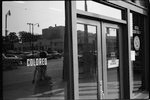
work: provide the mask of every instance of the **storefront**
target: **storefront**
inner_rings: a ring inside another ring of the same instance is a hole
[[[146,3],[142,2],[132,1],[128,0],[124,1],[101,0],[88,1],[82,1],[66,2],[66,6],[67,5],[73,9],[68,10],[68,15],[71,14],[71,16],[67,21],[67,25],[73,25],[69,27],[68,32],[71,35],[68,35],[68,39],[70,50],[70,64],[71,67],[69,76],[73,78],[70,79],[72,89],[67,90],[72,92],[68,98],[69,99],[73,98],[76,99],[118,99],[120,98],[125,99],[129,99],[142,98],[143,91],[147,91],[149,86],[148,83],[148,71],[149,67],[148,58],[148,35],[148,11],[146,7]]]
[[[12,17],[17,18],[20,26],[15,26],[11,27],[11,23],[15,23],[13,18],[9,17],[7,12],[6,15],[10,19],[8,24],[9,28],[5,27],[6,30],[3,42],[3,53],[5,56],[15,54],[23,59],[21,64],[16,71],[3,71],[3,95],[6,100],[10,98],[21,100],[22,99],[33,99],[37,98],[41,99],[60,100],[83,100],[120,99],[145,99],[149,98],[149,18],[148,14],[149,8],[149,0],[142,1],[136,0],[93,0],[71,1],[65,0],[67,1],[42,1],[14,2],[4,2],[3,4],[4,10],[9,8],[12,13]],[[40,57],[34,65],[32,56],[38,57],[38,53],[42,51],[47,51],[47,58],[44,58],[45,65],[47,65],[47,75],[50,77],[50,81],[41,82],[31,85],[30,81],[32,81],[32,72],[34,72],[36,63],[39,64]],[[23,23],[29,28],[29,32],[25,32],[26,29],[20,28],[18,34],[18,41],[6,41],[6,39],[12,40],[7,33],[12,34],[16,27],[20,27]],[[4,69],[15,66],[12,64],[6,66],[7,59],[5,58],[3,63]],[[13,9],[20,7],[19,9],[13,12]],[[11,44],[10,48],[5,48],[9,46],[4,44]],[[17,91],[15,86],[21,86]],[[17,52],[15,53],[10,52],[10,50]],[[27,21],[31,21],[33,23],[25,22]],[[26,4],[28,5],[21,6],[21,5]],[[35,29],[34,26],[38,26]],[[28,63],[32,61],[32,64]]]

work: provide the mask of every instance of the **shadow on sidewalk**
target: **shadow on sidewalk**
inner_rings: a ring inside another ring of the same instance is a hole
[[[40,80],[35,83],[34,90],[34,94],[40,93],[44,93],[43,92],[52,90],[52,84],[53,86],[52,81],[50,76],[48,79],[44,80]]]

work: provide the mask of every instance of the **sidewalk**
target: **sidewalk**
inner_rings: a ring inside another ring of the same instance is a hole
[[[62,100],[60,99],[65,100],[61,98],[65,97],[64,96],[64,88],[62,87],[54,87],[58,85],[55,84],[62,84],[63,87],[63,83],[54,83],[52,84],[48,83],[44,83],[39,86],[35,85],[37,84],[32,84],[32,82],[31,81],[27,81],[25,82],[24,82],[16,84],[11,85],[3,86],[3,100],[40,100],[40,98],[43,100],[45,100],[46,97],[48,100]],[[43,97],[44,99],[42,99]]]
[[[140,93],[139,93],[136,95],[135,95],[133,99],[149,99],[149,92],[148,91],[144,91]]]

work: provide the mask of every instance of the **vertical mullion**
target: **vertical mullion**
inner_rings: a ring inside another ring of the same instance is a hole
[[[76,48],[77,46],[75,41],[77,37],[78,36],[74,37],[76,33],[76,9],[75,5],[76,7],[75,1],[71,1],[65,0],[65,16],[66,14],[65,19],[66,25],[65,25],[66,27],[65,32],[65,36],[64,53],[64,64],[65,68],[64,72],[67,72],[65,73],[64,73],[66,78],[67,84],[67,88],[65,92],[66,92],[66,96],[65,99],[68,100],[74,100],[78,99],[79,95],[78,90],[78,69],[76,65],[77,63],[77,59],[76,61],[77,57],[76,57],[77,55],[75,46]]]
[[[102,34],[101,32],[102,36],[102,61],[103,59],[102,64],[103,62],[102,67],[102,73],[103,77],[102,75],[103,79],[104,93],[104,98],[102,99],[107,99],[108,95],[108,91],[107,88],[108,90],[107,85],[107,64],[106,51],[107,53],[106,44],[106,37],[105,30],[106,26],[104,22],[102,22],[101,28],[102,30]]]
[[[129,69],[128,67],[129,71],[129,84],[128,82],[129,86],[129,91],[127,91],[131,94],[130,95],[129,99],[132,99],[133,98],[132,94],[133,95],[132,91],[133,93],[133,71],[132,66],[133,68],[131,60],[131,43],[130,34],[133,34],[131,33],[130,33],[132,29],[131,28],[133,27],[130,27],[131,25],[130,26],[131,22],[130,24],[131,20],[130,9],[127,9],[127,25],[128,29],[127,27],[128,31],[128,57],[129,55],[128,59],[129,67],[128,65]]]
[[[123,89],[124,93],[123,91],[124,95],[123,94],[125,100],[126,99],[131,99],[132,97],[133,86],[132,73],[132,68],[131,63],[132,65],[131,60],[131,46],[130,31],[131,33],[130,22],[131,18],[130,17],[130,9],[127,9],[127,26],[125,27],[128,27],[122,30],[125,31],[126,34],[123,34],[123,38],[122,42],[123,40],[123,46],[124,44],[123,49],[123,61],[124,59],[123,64],[123,71],[124,69],[123,74],[123,83],[124,91]]]
[[[71,29],[71,24],[70,26],[71,22],[71,12],[69,8],[71,7],[71,6],[70,2],[66,0],[65,3],[65,15],[66,13],[65,20],[65,25],[66,27],[65,32],[66,30],[65,35],[65,37],[64,42],[65,40],[64,47],[64,66],[63,64],[64,68],[64,79],[67,83],[66,86],[67,88],[65,92],[66,96],[65,99],[69,100],[69,99],[73,98],[73,94],[74,95],[72,90],[74,90],[73,85],[73,80],[71,79],[72,77],[72,67],[71,69],[72,65],[72,58],[71,53],[72,55],[71,36],[71,32],[72,34]]]
[[[73,76],[74,86],[74,100],[78,100],[79,98],[79,76],[78,61],[78,54],[77,49],[78,51],[77,36],[77,20],[76,5],[76,1],[71,1],[72,8],[71,6],[72,10],[71,12],[72,18],[72,46],[74,47],[72,47],[73,63],[72,61],[73,65],[73,74],[74,78]]]
[[[100,81],[104,80],[102,78],[102,65],[103,67],[102,62],[102,42],[101,44],[102,35],[101,30],[102,30],[100,26],[101,26],[101,23],[98,22],[97,29],[97,47],[98,55],[97,60],[98,58],[97,63],[98,61],[97,72],[97,76],[98,74],[97,79],[98,77],[97,82],[97,99],[99,100],[101,97],[102,99],[101,92],[100,88],[103,87],[103,86],[100,87]]]
[[[119,72],[119,79],[120,85],[119,83],[120,89],[119,88],[120,92],[120,97],[119,95],[120,99],[123,99],[124,95],[123,88],[123,70],[124,72],[123,67],[123,41],[122,43],[123,36],[122,35],[124,34],[122,29],[123,29],[123,25],[122,27],[120,25],[119,27],[119,31],[118,29],[119,37],[119,60],[120,58],[119,63],[119,67],[120,65]]]
[[[145,61],[144,63],[145,71],[144,69],[145,73],[144,71],[145,75],[144,73],[145,86],[145,90],[149,91],[149,44],[148,46],[149,42],[149,32],[148,28],[150,28],[148,26],[150,25],[146,23],[149,22],[147,17],[144,17],[144,51],[145,49],[144,56],[145,59],[143,60]]]

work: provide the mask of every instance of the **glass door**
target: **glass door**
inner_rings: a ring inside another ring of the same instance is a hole
[[[120,43],[121,45],[120,36],[121,30],[119,26],[119,25],[107,23],[102,22],[102,46],[103,44],[102,48],[103,52],[102,51],[103,55],[103,77],[104,87],[103,85],[104,89],[104,98],[107,99],[119,99],[120,97],[120,70],[121,66],[120,61],[121,63],[120,57],[121,59],[120,55],[121,57],[120,50]]]
[[[120,97],[120,51],[119,53],[120,44],[119,40],[120,34],[120,28],[118,25],[114,24],[110,24],[102,22],[78,18],[77,23],[77,49],[78,61],[77,59],[78,67],[78,79],[79,83],[78,87],[79,91],[79,96],[80,100],[84,99],[88,100],[99,99],[97,100],[104,99],[119,99]]]
[[[78,73],[79,87],[78,85],[79,91],[79,97],[81,100],[83,99],[87,100],[91,99],[89,100],[94,99],[94,100],[102,98],[101,96],[100,89],[100,84],[102,84],[102,72],[101,72],[102,67],[101,58],[101,42],[100,37],[101,39],[100,28],[100,23],[96,21],[87,20],[83,19],[78,19],[77,24],[77,42],[78,60]],[[102,89],[102,85],[101,85],[101,89]]]

